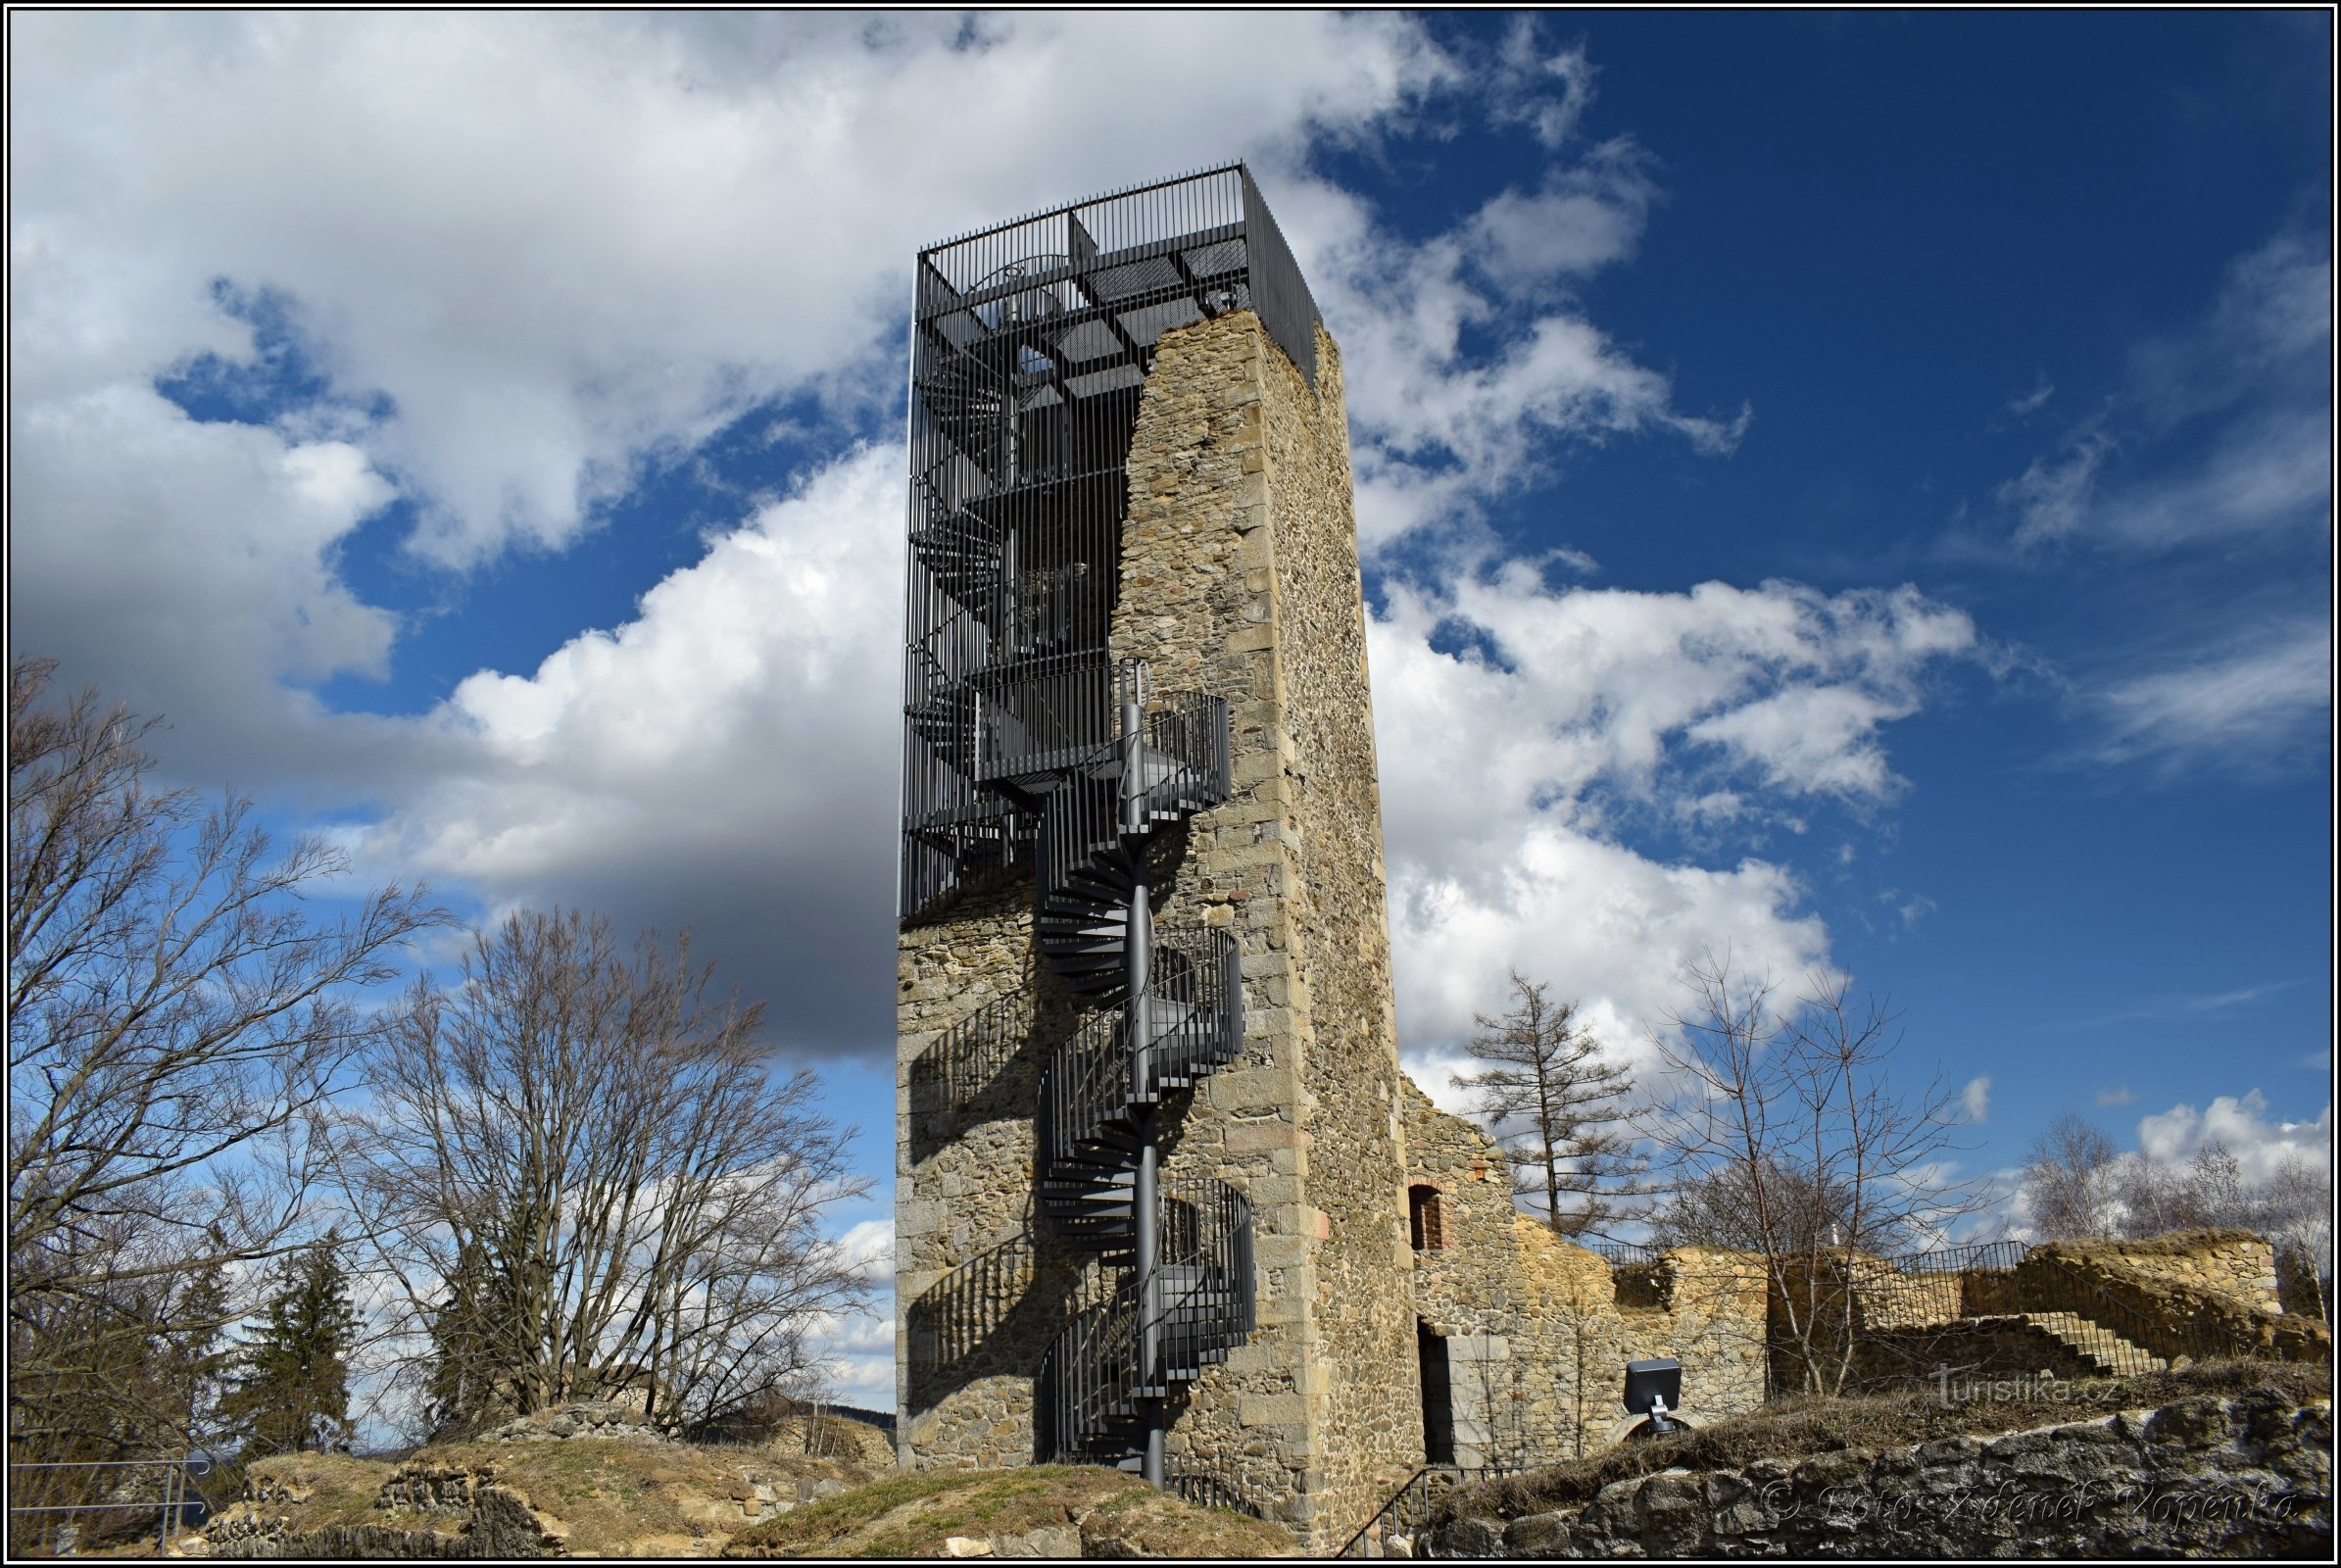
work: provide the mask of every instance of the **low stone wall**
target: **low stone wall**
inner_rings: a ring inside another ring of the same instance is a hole
[[[2298,1361],[2331,1361],[2331,1331],[2323,1321],[2278,1311],[2271,1249],[2264,1239],[2239,1231],[2192,1231],[2146,1240],[2057,1241],[2036,1246],[2014,1267],[1947,1273],[1901,1274],[1887,1259],[1846,1249],[1828,1250],[1813,1259],[1789,1259],[1771,1286],[1769,1311],[1775,1348],[1775,1388],[1797,1388],[1805,1374],[1790,1324],[1814,1320],[1813,1344],[1826,1365],[1844,1350],[1848,1317],[1854,1339],[1854,1386],[1891,1376],[1928,1338],[1953,1338],[1955,1320],[2005,1319],[2021,1313],[2072,1312],[2167,1359],[2232,1353]],[[1982,1364],[1990,1371],[2028,1370],[2071,1376],[2053,1338],[2001,1325]],[[2037,1352],[2035,1366],[2020,1369],[2010,1358]]]
[[[246,1506],[232,1509],[208,1527],[209,1556],[238,1558],[361,1559],[444,1558],[495,1559],[531,1558],[562,1554],[562,1529],[539,1516],[518,1494],[495,1484],[489,1475],[458,1467],[407,1465],[392,1473],[373,1504],[386,1513],[385,1521],[357,1523],[294,1532],[289,1516],[268,1512],[268,1504],[290,1500],[278,1488],[256,1487]]]
[[[2230,1399],[2199,1396],[2161,1408],[1988,1439],[1961,1438],[1880,1452],[1852,1449],[1796,1462],[1761,1461],[1733,1471],[1662,1473],[1614,1483],[1585,1505],[1512,1518],[1464,1515],[1434,1527],[1421,1554],[1453,1557],[1778,1557],[1914,1558],[2220,1555],[2331,1558],[2331,1404],[2301,1405],[2264,1389]]]
[[[668,1432],[641,1424],[641,1401],[573,1401],[521,1416],[483,1435],[481,1441],[505,1442],[561,1440],[574,1437],[628,1438],[658,1442],[671,1441]]]
[[[2137,1280],[2208,1292],[2247,1310],[2270,1313],[2280,1310],[2272,1245],[2261,1236],[2242,1230],[2198,1229],[2143,1239],[2106,1239],[2051,1242],[2039,1250],[2069,1262],[2085,1260],[2115,1269]]]
[[[2094,1317],[2084,1293],[2073,1290],[2075,1280],[2127,1309],[2128,1319],[2102,1325],[2132,1337],[2157,1354],[2171,1358],[2228,1351],[2295,1361],[2331,1361],[2331,1329],[2318,1320],[2280,1314],[2273,1305],[2272,1278],[2267,1305],[2248,1305],[2235,1291],[2198,1283],[2205,1275],[2139,1266],[2141,1243],[2059,1243],[2037,1246],[2014,1274],[2028,1310],[2072,1310]],[[2184,1255],[2173,1249],[2165,1263]],[[2266,1243],[2255,1244],[2265,1256]]]

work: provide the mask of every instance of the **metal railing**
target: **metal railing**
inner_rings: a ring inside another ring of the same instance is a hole
[[[1613,1267],[1633,1266],[1657,1260],[1662,1254],[1659,1250],[1640,1244],[1598,1242],[1581,1242],[1577,1244],[1600,1256]]]
[[[1103,1305],[1078,1316],[1059,1333],[1036,1382],[1037,1440],[1043,1458],[1062,1461],[1119,1462],[1129,1450],[1129,1428],[1143,1400],[1162,1398],[1225,1356],[1256,1328],[1249,1204],[1242,1193],[1213,1179],[1165,1185],[1162,1255],[1155,1292],[1143,1294],[1126,1281]]]
[[[1338,1558],[1374,1557],[1387,1555],[1387,1544],[1392,1536],[1407,1537],[1410,1542],[1432,1523],[1446,1494],[1456,1487],[1473,1481],[1516,1473],[1511,1466],[1465,1467],[1452,1465],[1427,1465],[1417,1470],[1364,1525],[1333,1555]],[[1410,1548],[1406,1555],[1421,1555]]]
[[[11,1521],[11,1551],[15,1551],[15,1520],[27,1515],[75,1515],[94,1512],[158,1510],[157,1554],[168,1556],[172,1539],[188,1512],[197,1513],[196,1524],[214,1510],[199,1482],[213,1471],[210,1456],[199,1453],[175,1458],[100,1461],[10,1461],[7,1511]],[[15,1478],[21,1472],[134,1470],[163,1471],[163,1495],[161,1499],[38,1504],[18,1502],[24,1489]],[[70,1520],[60,1520],[48,1534],[50,1555],[68,1554],[73,1542],[60,1543],[60,1532],[76,1529]]]
[[[1232,936],[1208,930],[1165,939],[1160,954],[1169,974],[1148,993],[1143,1036],[1127,1002],[1095,1012],[1057,1050],[1040,1081],[1036,1118],[1037,1158],[1046,1190],[1049,1172],[1074,1159],[1119,1164],[1109,1139],[1117,1126],[1127,1127],[1136,1106],[1157,1102],[1166,1089],[1186,1087],[1237,1057],[1242,1048],[1240,957]]]
[[[1266,333],[1314,383],[1317,311],[1304,279],[1246,168],[1236,163],[1035,214],[926,249],[916,264],[909,418],[909,549],[906,582],[901,915],[914,918],[974,870],[1004,862],[1031,845],[1031,826],[1014,819],[962,827],[987,783],[1008,775],[977,766],[974,717],[962,693],[973,682],[1019,726],[1032,720],[1008,693],[1041,675],[1025,665],[1083,656],[1102,660],[1117,597],[1129,452],[1144,381],[1164,332],[1233,311],[1256,311]],[[1003,756],[1032,752],[1027,740],[1002,735]],[[1094,723],[1111,710],[1064,706]]]

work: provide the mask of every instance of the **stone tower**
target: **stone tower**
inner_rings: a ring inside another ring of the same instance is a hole
[[[1235,166],[1046,213],[929,249],[919,259],[913,348],[898,1087],[898,1359],[903,1462],[915,1466],[1116,1461],[1287,1523],[1305,1546],[1338,1547],[1424,1457],[1379,808],[1340,357],[1247,171]]]

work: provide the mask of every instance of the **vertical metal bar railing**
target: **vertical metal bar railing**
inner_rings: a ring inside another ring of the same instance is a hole
[[[1257,309],[1270,335],[1314,379],[1315,304],[1247,170],[1232,164],[1039,213],[927,248],[917,262],[910,396],[911,532],[927,541],[911,552],[905,605],[908,639],[938,652],[940,671],[905,670],[905,710],[922,710],[947,686],[1037,657],[1105,647],[1118,573],[1129,438],[1145,375],[1162,332],[1230,309]],[[913,720],[904,733],[902,915],[914,916],[958,880],[961,861],[990,863],[1032,836],[1013,819],[988,831],[943,832],[927,824],[972,806],[980,783],[955,756],[939,753]]]

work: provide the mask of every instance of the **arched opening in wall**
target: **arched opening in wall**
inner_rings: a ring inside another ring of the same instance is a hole
[[[1411,1247],[1418,1251],[1442,1249],[1444,1245],[1440,1196],[1437,1187],[1416,1184],[1408,1189]]]
[[[1450,1465],[1456,1462],[1450,1370],[1447,1342],[1418,1318],[1418,1351],[1423,1407],[1424,1463]]]

